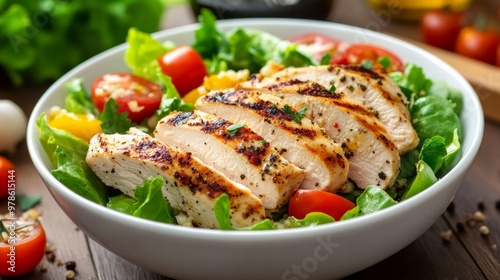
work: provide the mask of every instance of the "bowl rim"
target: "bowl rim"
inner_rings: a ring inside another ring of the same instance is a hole
[[[449,72],[462,83],[462,93],[468,92],[471,103],[466,104],[479,114],[476,120],[471,126],[468,135],[472,140],[467,151],[462,150],[461,158],[456,166],[431,187],[411,198],[395,205],[368,215],[362,216],[336,223],[327,224],[311,227],[280,230],[250,231],[227,231],[214,229],[194,228],[166,224],[132,216],[110,209],[86,199],[75,193],[54,178],[40,156],[46,151],[38,149],[39,143],[36,121],[43,112],[42,107],[46,101],[54,91],[64,85],[73,74],[115,53],[124,51],[128,47],[128,43],[123,43],[96,55],[83,62],[65,74],[49,87],[37,102],[29,118],[27,133],[27,144],[29,153],[35,167],[49,190],[53,188],[81,206],[99,215],[103,214],[109,216],[108,218],[126,223],[131,222],[145,230],[158,232],[159,231],[187,238],[203,238],[213,240],[230,240],[241,241],[253,238],[271,240],[296,239],[300,237],[316,237],[323,234],[331,234],[337,231],[347,231],[354,230],[378,223],[391,217],[397,216],[399,211],[410,209],[420,205],[440,191],[441,187],[452,182],[456,174],[464,173],[472,163],[479,149],[484,129],[484,119],[482,115],[482,108],[477,95],[465,78],[454,69],[436,56],[418,47],[397,38],[371,30],[337,23],[306,19],[268,18],[254,18],[250,19],[225,19],[217,21],[217,26],[224,28],[232,28],[240,26],[251,27],[263,25],[277,25],[314,27],[319,26],[351,32],[362,32],[369,36],[376,36],[390,42],[402,46],[412,52],[432,58],[439,68]],[[193,23],[160,31],[153,34],[153,38],[167,38],[173,35],[188,32],[192,33],[198,27],[198,23]]]

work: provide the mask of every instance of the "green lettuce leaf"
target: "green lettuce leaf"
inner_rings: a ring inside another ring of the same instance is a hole
[[[174,221],[174,215],[170,205],[164,197],[162,193],[162,189],[164,181],[162,177],[152,177],[144,181],[142,185],[137,187],[134,194],[136,202],[133,205],[134,209],[133,215],[151,220],[172,224]]]
[[[99,204],[104,205],[108,202],[107,188],[86,164],[85,157],[82,153],[68,149],[62,146],[57,146],[55,150],[56,160],[56,168],[50,172],[59,181],[74,192],[87,199]]]
[[[215,24],[215,17],[209,11],[203,11],[200,16],[199,20],[201,25],[199,30],[195,31],[195,41],[192,46],[208,63],[210,73],[217,73],[218,71],[230,69],[237,70],[247,69],[252,73],[256,73],[269,61],[273,61],[282,64],[286,67],[290,66],[294,66],[298,67],[318,64],[313,57],[306,53],[299,50],[297,45],[281,39],[273,35],[259,30],[244,28],[237,28],[229,32],[225,33],[218,30]]]
[[[88,92],[84,87],[82,79],[73,79],[64,86],[68,94],[65,100],[66,107],[65,108],[68,112],[72,112],[78,114],[91,114],[95,116],[99,115],[98,111],[94,105]]]
[[[161,102],[159,108],[156,112],[157,119],[159,120],[170,113],[174,111],[190,111],[194,109],[194,105],[186,103],[184,101],[180,96],[177,90],[173,84],[170,77],[160,74],[156,74],[159,80],[163,87],[163,94]]]
[[[98,53],[124,42],[129,28],[135,27],[146,32],[154,32],[159,29],[160,21],[164,13],[164,6],[161,0],[110,0],[106,1],[86,0],[63,1],[57,0],[3,0],[0,6],[0,66],[8,75],[14,84],[19,85],[26,81],[35,82],[40,82],[48,80],[55,80],[78,64]]]
[[[174,223],[175,219],[172,208],[168,202],[164,197],[162,192],[163,182],[163,177],[150,177],[135,189],[134,198],[128,196],[124,194],[117,195],[110,198],[106,206],[111,209],[127,214],[151,220],[170,224]]]
[[[407,199],[423,191],[435,183],[437,179],[435,174],[429,165],[422,160],[417,163],[417,174],[413,181],[407,188],[407,189],[402,197],[402,201],[403,200]]]
[[[131,215],[133,215],[133,214],[135,210],[134,203],[136,203],[135,199],[126,195],[122,193],[118,195],[110,197],[108,202],[106,205],[106,207],[114,210],[120,212]]]
[[[51,158],[53,166],[57,166],[56,152],[55,151],[58,145],[59,146],[63,147],[80,155],[80,157],[84,157],[86,155],[88,148],[88,143],[85,141],[64,130],[53,128],[48,125],[46,121],[46,115],[42,114],[37,120],[37,125],[39,134],[39,138],[42,145],[47,154]]]
[[[419,160],[424,160],[434,173],[436,173],[439,171],[443,165],[444,159],[448,153],[446,149],[445,138],[438,135],[433,136],[433,137],[426,139],[422,146],[419,157]]]
[[[457,131],[459,139],[461,138],[461,132],[462,130],[460,120],[458,116],[455,112],[453,103],[443,97],[435,95],[427,95],[419,98],[415,100],[411,112],[413,125],[420,139],[421,143],[427,139],[431,138],[436,135],[443,136],[447,145],[452,142],[455,130]]]
[[[157,59],[172,48],[173,46],[168,47],[155,40],[149,33],[142,32],[135,28],[131,28],[129,31],[126,39],[129,46],[126,51],[125,60],[127,64],[135,74],[136,74],[152,81],[158,81],[158,73],[160,69]]]
[[[64,130],[56,129],[49,126],[46,122],[44,113],[37,121],[39,133],[39,138],[46,152],[52,161],[54,168],[51,172],[53,176],[71,190],[85,198],[105,206],[108,200],[107,193],[107,188],[101,181],[92,171],[87,165],[85,159],[88,148],[88,143],[81,139]]]
[[[363,192],[356,200],[356,207],[346,212],[340,220],[345,220],[356,217],[365,215],[370,214],[397,204],[397,202],[388,194],[383,190],[375,186],[368,186]]]

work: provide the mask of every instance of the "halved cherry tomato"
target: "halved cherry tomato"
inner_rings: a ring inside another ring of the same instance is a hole
[[[329,54],[331,57],[330,63],[335,63],[342,55],[345,50],[349,45],[349,44],[340,40],[332,38],[328,36],[322,34],[316,33],[307,33],[305,34],[299,35],[288,39],[289,41],[299,45],[304,51],[312,55],[319,62],[325,56],[323,55]]]
[[[299,219],[303,219],[308,214],[312,212],[321,212],[329,215],[337,221],[341,219],[345,212],[355,207],[354,203],[341,196],[328,192],[317,190],[308,190],[298,189],[293,192],[289,202],[289,215]]]
[[[479,60],[491,64],[495,64],[497,48],[500,41],[500,34],[496,31],[488,29],[484,29],[484,30],[473,27],[466,27],[461,30],[457,39],[456,46],[456,52],[465,56]]]
[[[38,221],[25,222],[21,222],[17,221],[3,221],[5,228],[9,231],[4,236],[7,240],[0,238],[0,275],[5,276],[16,276],[28,273],[36,267],[44,255],[46,243],[46,236],[43,228]],[[17,239],[12,239],[15,235]]]
[[[173,83],[180,95],[182,97],[192,90],[196,88],[202,84],[204,77],[208,74],[202,58],[194,49],[188,46],[179,46],[158,58],[158,61],[163,73],[171,78]]]
[[[458,12],[443,10],[433,10],[428,12],[423,16],[420,27],[421,35],[424,42],[433,46],[452,51],[454,50],[456,41],[463,24],[464,19],[464,15],[462,12]]]
[[[387,72],[400,71],[404,71],[404,64],[400,58],[396,55],[390,51],[384,48],[377,46],[366,44],[352,44],[345,52],[345,61],[349,64],[355,64],[353,65],[361,64],[365,61],[371,61],[375,67],[383,67],[379,63],[379,59],[384,57],[388,57],[391,61],[391,65]]]
[[[0,200],[9,196],[9,187],[11,187],[15,186],[15,182],[13,182],[13,180],[16,176],[15,172],[15,168],[11,161],[6,158],[2,156],[0,156]]]
[[[133,122],[138,123],[145,118],[154,114],[159,107],[163,94],[160,86],[142,77],[129,73],[111,73],[102,76],[95,80],[91,88],[91,92],[93,103],[99,111],[102,111],[106,102],[111,98],[115,100],[119,107],[118,112],[127,112],[129,117]]]

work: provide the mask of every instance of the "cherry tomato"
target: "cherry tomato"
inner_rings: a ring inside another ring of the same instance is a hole
[[[95,80],[91,87],[91,95],[94,104],[99,111],[102,111],[106,102],[111,98],[115,100],[119,107],[118,112],[127,112],[129,117],[133,122],[138,123],[145,118],[154,114],[159,107],[163,94],[160,86],[146,79],[136,75],[128,73],[111,73],[102,76]]]
[[[433,46],[452,51],[454,50],[456,41],[463,24],[464,17],[464,13],[441,10],[434,10],[428,12],[423,16],[420,27],[421,35],[424,42]]]
[[[323,55],[329,54],[331,57],[330,63],[336,63],[339,58],[343,53],[349,44],[340,40],[335,39],[322,34],[316,33],[307,33],[305,34],[299,35],[288,39],[289,41],[299,45],[303,50],[312,55],[319,62],[325,56]]]
[[[375,67],[384,67],[379,64],[379,59],[384,57],[388,57],[391,61],[391,65],[387,72],[400,71],[404,71],[404,65],[401,59],[396,55],[388,50],[381,47],[376,46],[367,44],[352,44],[345,52],[345,59],[348,64],[354,64],[354,65],[363,63],[365,61],[371,61]]]
[[[299,189],[294,191],[290,199],[289,206],[289,215],[302,220],[308,213],[315,212],[321,212],[329,215],[337,221],[341,219],[345,212],[355,207],[354,203],[338,195],[328,192],[317,190],[305,190]]]
[[[483,30],[473,27],[466,27],[461,30],[457,39],[456,46],[456,52],[465,56],[479,60],[491,64],[495,64],[497,48],[500,41],[500,34],[496,31],[487,29]]]
[[[204,77],[208,74],[202,58],[194,49],[188,46],[180,46],[168,52],[158,58],[159,63],[163,73],[171,78],[174,85],[181,96],[182,97],[192,90],[196,88],[202,84]]]
[[[496,65],[500,67],[500,43],[497,48],[496,57]]]
[[[14,239],[0,239],[0,275],[7,276],[16,276],[28,273],[36,267],[44,255],[46,243],[46,236],[43,228],[39,222],[35,221],[28,223],[22,223],[11,221],[4,221],[4,227],[8,230],[7,235],[8,238],[15,236],[18,238]]]
[[[10,161],[6,158],[2,156],[0,156],[0,200],[9,196],[9,187],[14,188],[12,187],[16,185],[15,184],[14,180],[16,176],[15,172],[15,168],[11,161]]]

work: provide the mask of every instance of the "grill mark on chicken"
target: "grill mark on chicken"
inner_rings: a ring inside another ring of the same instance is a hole
[[[261,119],[252,121],[253,125],[247,124],[252,128],[264,129],[265,126],[267,131],[259,131],[260,134],[265,133],[270,135],[264,137],[273,137],[275,140],[265,139],[271,141],[271,146],[282,145],[281,139],[276,139],[277,131],[286,131],[288,135],[293,135],[293,141],[307,150],[317,158],[323,164],[327,163],[334,173],[342,179],[337,182],[332,182],[331,178],[320,179],[325,182],[317,181],[311,171],[306,171],[306,180],[304,180],[303,188],[319,188],[332,191],[344,186],[345,181],[348,169],[348,163],[341,150],[321,129],[311,122],[307,118],[303,118],[301,122],[307,119],[306,125],[296,123],[289,115],[278,107],[284,107],[285,103],[278,99],[273,101],[260,99],[253,91],[228,89],[223,91],[212,91],[206,96],[199,99],[196,105],[197,109],[217,114],[223,112],[208,104],[223,104],[247,109],[262,118]],[[290,149],[284,147],[280,147],[275,150],[290,160],[296,165],[302,168],[313,165],[313,163],[305,161],[297,162],[289,158]],[[319,144],[313,144],[309,145],[304,143],[324,143],[322,141],[326,143],[324,147],[319,147]],[[238,121],[244,122],[249,120],[248,119],[235,116]],[[231,114],[223,113],[225,117],[231,118]],[[269,124],[273,127],[263,125],[262,122]],[[297,150],[293,153],[299,153]]]
[[[239,127],[232,136],[228,129],[233,123],[217,116],[196,110],[191,112],[179,112],[170,114],[159,121],[154,132],[156,138],[167,144],[188,152],[192,152],[195,157],[224,174],[230,179],[246,186],[257,196],[262,200],[266,209],[271,211],[276,211],[287,203],[292,191],[299,187],[304,177],[304,172],[280,156],[263,137],[253,131],[246,126]],[[209,143],[208,147],[199,142]],[[177,122],[180,118],[183,122]]]
[[[258,91],[261,96],[268,95],[274,95],[288,102],[297,110],[307,107],[306,115],[324,128],[329,136],[341,145],[345,157],[349,160],[351,169],[349,175],[351,180],[357,183],[361,189],[371,184],[386,188],[395,181],[399,167],[399,153],[395,144],[386,131],[384,126],[366,109],[342,94],[333,95],[322,86],[314,82],[307,81],[289,80],[283,77],[263,78],[254,77],[252,80],[239,84],[238,88]],[[377,152],[378,158],[373,156]],[[313,88],[308,91],[308,87]]]
[[[382,122],[393,139],[401,155],[415,148],[418,144],[419,140],[417,135],[411,124],[409,111],[407,107],[408,101],[397,85],[389,79],[387,75],[359,66],[328,65],[330,66],[316,66],[297,68],[287,68],[271,76],[273,78],[279,77],[287,79],[297,79],[305,81],[314,81],[327,88],[335,85],[337,91],[341,91],[369,111]]]
[[[163,194],[176,212],[184,212],[193,218],[193,223],[198,226],[212,228],[217,228],[217,222],[213,214],[213,205],[218,197],[224,193],[228,194],[230,202],[230,215],[235,226],[248,226],[265,219],[265,212],[261,201],[256,197],[245,187],[230,181],[220,173],[203,164],[189,154],[168,146],[146,134],[136,129],[130,129],[130,133],[125,135],[113,134],[98,134],[91,139],[86,159],[87,164],[100,179],[107,185],[119,189],[125,194],[133,197],[136,187],[151,176],[160,176],[164,178]]]

